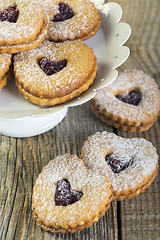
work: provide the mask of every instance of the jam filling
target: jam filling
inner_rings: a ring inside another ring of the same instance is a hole
[[[44,71],[47,76],[53,75],[54,74],[60,71],[67,66],[67,60],[57,61],[50,61],[50,60],[46,58],[41,58],[43,59],[39,60],[38,64],[40,68]]]
[[[114,173],[118,173],[130,166],[133,162],[133,157],[129,156],[130,157],[120,158],[113,154],[109,154],[111,155],[107,155],[105,158],[105,159],[109,165],[111,169]]]
[[[136,90],[134,90],[130,92],[129,93],[128,95],[123,93],[121,94],[117,94],[115,97],[121,101],[123,101],[125,103],[131,104],[137,106],[138,106],[141,101],[141,93]]]
[[[8,8],[3,11],[0,12],[0,21],[7,21],[11,23],[16,23],[18,19],[19,13],[19,12],[16,6],[9,6]]]
[[[60,3],[59,3],[58,7],[59,13],[55,15],[53,19],[50,21],[57,22],[64,21],[73,17],[75,14],[72,9],[69,5],[62,2]]]
[[[83,194],[82,192],[74,190],[71,189],[71,186],[68,180],[66,179],[61,179],[63,180],[59,180],[57,183],[55,195],[55,205],[58,206],[65,206],[70,205],[78,201],[82,198]]]

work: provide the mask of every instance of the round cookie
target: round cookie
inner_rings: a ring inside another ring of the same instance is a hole
[[[86,168],[81,160],[79,160],[77,156],[66,154],[67,155],[57,157],[48,164],[42,171],[39,176],[33,189],[32,203],[33,215],[36,219],[39,226],[45,230],[54,233],[72,233],[91,226],[95,222],[97,222],[100,217],[104,215],[106,211],[110,206],[112,198],[111,184],[106,177],[99,174]]]
[[[10,54],[0,54],[0,90],[4,87],[5,87],[8,81],[10,74],[9,75],[9,70],[11,63],[12,55]]]
[[[33,3],[32,0],[22,1],[24,0],[1,0],[0,3],[0,52],[3,53],[5,52],[10,53],[15,53],[15,52],[28,50],[40,45],[40,43],[44,40],[49,25],[48,20],[45,16],[41,5],[37,3]],[[32,45],[33,42],[33,47]]]
[[[154,80],[149,76],[143,72],[138,70],[125,70],[124,72],[120,73],[119,77],[115,81],[104,88],[100,90],[98,90],[96,96],[91,100],[90,105],[93,112],[98,117],[103,121],[110,125],[123,130],[134,131],[144,131],[149,129],[154,123],[157,119],[159,114],[160,106],[160,92],[157,85]]]
[[[126,139],[118,136],[112,133],[104,132],[100,133],[96,133],[88,138],[81,150],[81,158],[84,162],[85,166],[95,171],[99,171],[101,174],[106,175],[109,179],[113,187],[114,200],[120,201],[120,200],[132,198],[132,197],[136,196],[150,186],[157,174],[158,168],[158,156],[156,150],[150,142],[142,138],[138,138]]]
[[[71,40],[75,40],[79,39],[79,40],[83,41],[91,37],[92,36],[99,30],[101,22],[99,13],[92,2],[85,0],[39,0],[41,1],[37,1],[42,4],[44,11],[46,14],[48,18],[49,22],[49,28],[47,36],[48,39],[56,42],[61,41]]]
[[[45,38],[46,34],[47,34],[47,30],[49,26],[48,20],[46,16],[44,16],[42,29],[41,30],[34,40],[26,43],[17,44],[7,45],[0,46],[0,52],[3,53],[13,53],[11,54],[15,53],[22,52],[29,50],[32,50],[40,45]]]
[[[69,41],[62,43],[55,43],[45,40],[39,47],[31,51],[28,51],[15,55],[14,60],[14,69],[16,81],[16,84],[20,92],[24,97],[30,101],[35,104],[44,106],[47,105],[53,105],[62,103],[72,99],[78,96],[83,92],[87,90],[88,88],[93,82],[96,75],[97,65],[97,61],[92,49],[86,45],[82,43],[75,41],[73,42]]]

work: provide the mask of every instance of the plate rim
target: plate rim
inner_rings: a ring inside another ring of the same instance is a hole
[[[62,111],[66,108],[77,106],[89,101],[90,99],[94,97],[96,90],[100,88],[98,86],[95,90],[93,83],[92,91],[94,92],[93,97],[89,97],[88,100],[83,101],[79,103],[78,102],[74,104],[70,104],[71,101],[59,105],[53,106],[49,106],[48,108],[44,108],[40,109],[30,110],[31,112],[31,114],[25,113],[23,111],[19,111],[22,113],[10,112],[11,113],[0,111],[0,120],[4,120],[2,121],[9,120],[21,120],[29,117],[34,118],[42,117],[55,113]],[[108,18],[110,10],[111,11],[117,11],[117,20],[114,22],[112,22],[113,26],[115,24],[119,24],[119,22],[122,16],[122,10],[121,6],[118,3],[112,2],[108,3],[106,3],[97,5],[99,9],[100,12],[105,15],[106,19]],[[126,38],[123,42],[123,43],[119,45],[119,48],[126,48],[126,51],[128,48],[128,53],[124,59],[120,64],[116,66],[111,68],[111,71],[115,71],[115,75],[118,71],[115,69],[118,67],[126,61],[130,54],[130,51],[128,47],[123,45],[129,38],[131,34],[131,28],[129,24],[128,23],[124,23],[128,25],[128,33]],[[110,82],[115,80],[116,79],[112,79]],[[106,13],[104,10],[104,9],[107,9]],[[34,112],[33,114],[32,112],[33,110]],[[1,116],[2,114],[3,112],[3,116]],[[86,92],[87,93],[88,89]]]

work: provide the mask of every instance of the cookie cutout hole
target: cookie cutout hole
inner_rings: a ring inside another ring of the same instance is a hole
[[[59,22],[67,20],[72,18],[76,15],[75,14],[72,9],[68,4],[61,2],[60,4],[59,2],[58,9],[59,13],[55,15],[53,19],[50,20],[54,22]]]
[[[114,154],[108,154],[110,155],[106,155],[105,159],[108,164],[113,172],[116,173],[118,173],[129,167],[131,164],[132,166],[133,161],[133,157],[131,156],[120,158]]]
[[[115,37],[117,38],[121,35],[118,33],[114,35],[116,36]]]
[[[0,21],[7,21],[11,23],[16,23],[18,19],[19,15],[19,12],[16,5],[12,6],[10,6],[3,11],[0,12]]]
[[[44,71],[47,76],[50,76],[60,71],[67,66],[67,61],[66,59],[59,61],[51,61],[47,58],[43,58],[39,60],[38,59],[38,64],[40,68]]]
[[[116,98],[125,103],[137,106],[139,105],[142,99],[142,97],[141,92],[137,89],[135,89],[129,92],[129,94],[121,93],[120,93],[114,96],[116,97]]]
[[[72,204],[78,201],[82,198],[83,194],[83,193],[79,191],[73,190],[71,188],[70,182],[66,179],[61,179],[63,180],[59,180],[57,183],[55,195],[55,205],[58,206],[67,206]]]

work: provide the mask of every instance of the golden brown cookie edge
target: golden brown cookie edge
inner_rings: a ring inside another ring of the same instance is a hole
[[[139,194],[143,192],[148,188],[149,188],[152,183],[157,175],[158,173],[158,164],[157,162],[157,166],[154,172],[143,181],[144,182],[140,184],[133,189],[128,190],[130,191],[123,192],[123,191],[120,193],[115,193],[117,192],[113,191],[113,200],[116,201],[120,201],[126,199],[130,199],[130,198],[138,196]]]
[[[87,40],[95,35],[100,28],[101,24],[101,20],[99,20],[99,22],[97,26],[95,26],[93,30],[89,32],[89,33],[81,38],[77,39],[78,40],[82,42]]]
[[[3,46],[3,44],[8,44],[5,46],[10,46],[14,44],[17,45],[18,45],[24,42],[26,43],[34,40],[31,39],[34,39],[39,32],[43,25],[43,21],[44,13],[42,6],[39,4],[31,2],[32,7],[34,6],[32,5],[38,4],[35,6],[40,8],[38,9],[41,10],[41,13],[39,13],[41,16],[41,22],[39,22],[39,26],[37,25],[35,30],[33,34],[24,38],[24,35],[20,40],[19,38],[10,40],[10,41],[4,39],[3,42],[1,39],[1,43],[0,46]],[[19,8],[19,4],[21,4],[21,2],[18,2],[18,4],[15,0],[15,4],[19,10],[19,11],[23,11],[21,10],[23,9]],[[26,1],[22,2],[22,4],[28,4],[24,2]],[[22,25],[23,23],[23,17],[22,19]],[[13,24],[18,24],[16,23],[15,23]],[[24,5],[23,7],[25,7]]]
[[[73,98],[77,97],[81,94],[86,91],[93,82],[96,76],[97,64],[95,61],[95,67],[94,65],[93,70],[88,79],[84,84],[77,89],[72,92],[69,94],[62,97],[53,99],[49,99],[41,98],[34,96],[28,92],[20,85],[19,85],[17,81],[16,80],[16,85],[20,93],[20,94],[24,96],[24,98],[37,105],[44,106],[54,106],[54,105],[63,103],[73,99]]]
[[[4,77],[0,78],[0,90],[5,87],[10,79],[11,73],[11,71],[10,71],[6,73]]]
[[[60,36],[62,37],[58,36],[60,37],[57,36],[57,37],[50,34],[47,34],[46,39],[47,39],[54,42],[64,42],[68,40],[70,41],[74,41],[76,40],[81,42],[86,40],[95,35],[96,33],[99,29],[101,25],[101,19],[100,14],[96,8],[94,3],[92,2],[89,3],[96,9],[97,13],[97,20],[94,25],[93,24],[92,30],[90,30],[87,34],[81,33],[80,37],[75,35],[71,37]],[[50,29],[50,26],[49,27]]]
[[[12,55],[11,54],[7,57],[9,57],[6,62],[6,59],[5,61],[6,65],[2,70],[1,68],[0,74],[0,78],[3,78],[8,72],[10,68],[12,61]]]
[[[159,110],[157,113],[154,117],[150,122],[144,123],[143,122],[138,124],[133,122],[127,121],[124,122],[124,120],[113,116],[112,113],[108,113],[104,110],[106,109],[99,109],[99,108],[98,104],[97,106],[94,100],[91,100],[90,103],[90,107],[93,113],[101,120],[109,125],[114,127],[117,128],[121,129],[124,131],[128,131],[132,132],[139,131],[139,132],[146,131],[151,127],[152,127],[157,120],[157,119],[159,115]]]
[[[49,25],[48,20],[46,16],[44,16],[44,18],[43,25],[41,30],[34,40],[28,43],[24,43],[15,45],[15,44],[10,46],[8,45],[4,46],[0,46],[0,53],[11,53],[11,54],[15,53],[22,52],[30,50],[32,50],[37,47],[42,43],[45,38],[45,36],[46,36]]]
[[[33,209],[33,216],[35,219],[39,227],[41,227],[44,231],[48,231],[54,234],[61,233],[61,234],[72,233],[83,230],[84,229],[89,227],[94,223],[98,221],[100,217],[104,216],[106,212],[110,207],[112,199],[112,194],[110,197],[110,202],[105,206],[104,210],[99,213],[99,214],[89,221],[86,222],[82,225],[78,225],[74,228],[68,228],[67,230],[62,228],[58,229],[53,228],[49,227],[47,227],[39,220],[37,215],[35,213]]]

